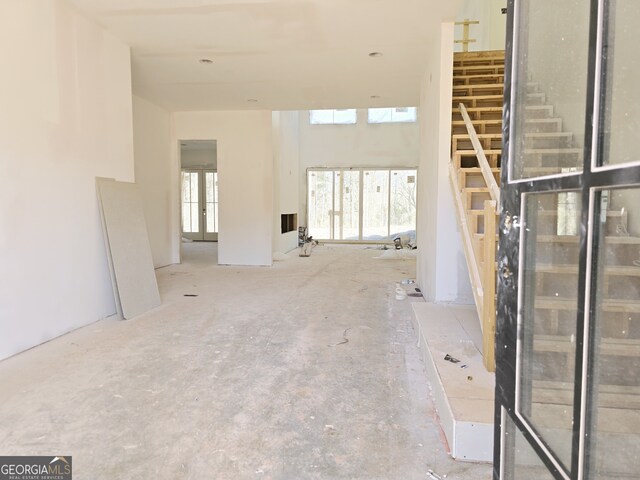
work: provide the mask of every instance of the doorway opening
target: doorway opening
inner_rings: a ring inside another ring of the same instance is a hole
[[[181,234],[184,241],[204,241],[217,242],[219,227],[217,153],[217,140],[185,140],[180,142],[180,162],[181,172],[180,176],[181,192]]]

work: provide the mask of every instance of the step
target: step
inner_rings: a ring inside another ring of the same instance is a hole
[[[469,188],[478,187],[486,187],[486,183],[482,171],[479,167],[474,167],[470,168],[461,168],[458,170],[459,180],[459,186]],[[501,168],[491,168],[494,177],[499,186],[500,182]]]
[[[569,235],[537,235],[536,238],[537,243],[575,244],[579,244],[579,236]],[[612,236],[614,235],[604,237],[607,244],[610,245],[640,245],[640,237],[624,236]]]
[[[525,133],[539,133],[562,132],[562,118],[535,118],[533,119],[527,119],[525,122]]]
[[[504,72],[499,74],[458,75],[453,77],[453,86],[466,85],[480,85],[490,83],[504,83]]]
[[[463,85],[453,86],[453,96],[467,96],[490,95],[503,95],[504,89],[504,85],[501,83],[497,83],[495,84],[467,85]]]
[[[599,343],[600,355],[609,356],[634,357],[640,357],[640,339],[614,339],[602,338]],[[545,335],[535,334],[534,351],[538,352],[575,353],[575,343],[570,336],[552,335]]]
[[[538,92],[540,93],[527,93],[526,96],[526,105],[529,106],[545,106],[546,100],[546,93],[542,93]]]
[[[484,210],[484,200],[490,200],[491,198],[488,188],[484,187],[472,187],[468,188],[464,187],[466,188],[462,188],[462,193],[464,197],[465,204],[464,206],[466,211],[471,210]]]
[[[536,273],[543,273],[559,275],[578,275],[578,265],[566,264],[537,264],[535,268]],[[640,277],[640,267],[634,266],[615,265],[613,266],[604,266],[604,275],[615,276],[627,276]]]
[[[549,118],[553,117],[554,113],[554,109],[552,105],[526,105],[525,108],[525,117],[526,121],[533,119]]]
[[[526,149],[561,149],[572,148],[573,144],[573,134],[569,132],[544,132],[542,133],[525,133],[524,136]]]
[[[452,160],[456,169],[465,168],[470,168],[479,167],[477,156],[475,150],[455,150],[452,154]],[[489,164],[490,168],[500,168],[502,150],[500,149],[483,150]]]
[[[579,148],[526,148],[522,150],[523,158],[520,159],[521,164],[531,167],[556,167],[556,173],[563,168],[577,167],[582,164],[583,149]]]
[[[452,99],[453,108],[457,108],[460,103],[464,104],[468,108],[488,107],[501,108],[504,100],[503,95],[480,95],[476,96],[454,96]]]
[[[556,227],[557,229],[558,210],[554,207],[550,207],[550,210],[537,211],[537,234],[557,234]],[[617,227],[622,226],[626,230],[628,224],[627,217],[627,212],[615,211],[607,211],[606,235],[611,236],[621,235]],[[549,228],[554,229],[549,232]]]
[[[497,134],[483,134],[477,135],[479,141],[484,150],[501,150],[502,146],[502,133]],[[473,148],[469,134],[456,134],[452,136],[452,151],[467,150],[472,150]]]
[[[640,409],[640,386],[632,385],[628,386],[622,385],[616,385],[600,384],[598,390],[598,406],[607,408]],[[569,382],[538,380],[534,380],[532,390],[534,403],[550,403],[566,405],[572,405],[574,396],[574,384]]]
[[[469,116],[472,121],[477,120],[502,120],[502,116],[503,106],[492,106],[490,107],[467,107],[466,109]],[[457,121],[462,120],[462,118],[458,105],[454,105],[452,109],[452,120]]]
[[[472,123],[477,134],[502,134],[502,119],[493,119],[491,120],[472,120]],[[467,133],[466,125],[464,120],[452,120],[452,132],[454,135]]]
[[[488,66],[499,65],[504,66],[505,60],[505,56],[494,55],[492,56],[483,57],[455,58],[454,56],[453,66]]]

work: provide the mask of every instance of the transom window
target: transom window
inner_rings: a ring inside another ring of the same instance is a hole
[[[326,109],[322,110],[310,110],[310,122],[312,125],[327,124],[355,124],[357,121],[357,116],[356,109]]]
[[[417,118],[417,107],[393,107],[391,108],[372,108],[368,109],[368,123],[405,123],[416,122]]]

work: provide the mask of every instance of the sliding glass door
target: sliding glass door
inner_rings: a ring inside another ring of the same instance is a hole
[[[309,169],[307,177],[308,193],[308,220],[309,234],[319,240],[387,242],[398,236],[415,239],[416,211],[416,183],[417,171],[413,169],[395,169],[383,168],[357,169]]]

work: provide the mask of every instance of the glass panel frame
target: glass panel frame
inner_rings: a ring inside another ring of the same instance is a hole
[[[603,20],[606,8],[615,8],[611,0],[590,0],[589,37],[589,58],[587,70],[586,119],[584,126],[583,164],[582,171],[522,179],[512,177],[513,140],[519,133],[512,118],[517,114],[516,105],[522,92],[518,87],[519,80],[515,66],[518,61],[518,6],[524,0],[508,0],[506,73],[505,80],[505,110],[502,118],[511,120],[504,132],[505,158],[502,176],[498,279],[498,315],[496,329],[496,402],[514,421],[517,428],[523,432],[528,442],[556,479],[587,480],[595,479],[590,463],[594,430],[590,421],[593,413],[595,394],[588,382],[593,374],[597,351],[594,346],[598,318],[592,318],[598,307],[596,295],[599,279],[591,264],[599,238],[593,234],[599,213],[596,203],[599,190],[640,186],[640,163],[631,163],[603,166],[602,125],[601,113],[604,107],[601,101],[610,73],[602,68],[601,61],[605,53],[602,40],[606,27]],[[568,473],[557,469],[558,463],[544,442],[533,429],[516,414],[517,317],[524,306],[519,282],[520,272],[523,196],[531,193],[558,192],[578,189],[580,193],[577,203],[581,204],[578,279],[577,321],[574,378],[575,382],[571,464]],[[509,461],[501,456],[504,439],[501,423],[498,417],[494,438],[502,443],[495,448],[494,463],[494,480],[509,466],[501,463]]]

